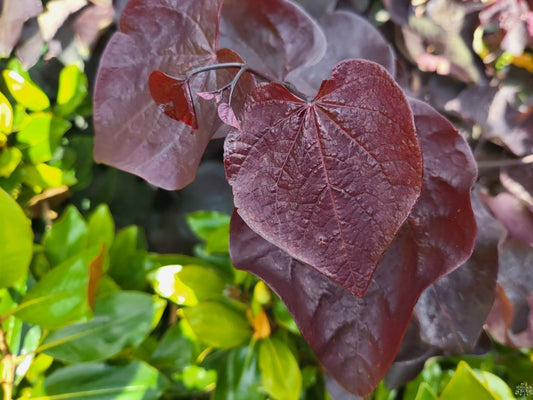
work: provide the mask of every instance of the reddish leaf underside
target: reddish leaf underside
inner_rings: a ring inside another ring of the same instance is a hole
[[[381,261],[374,275],[369,289],[364,297],[355,297],[309,266],[291,257],[284,251],[263,239],[249,228],[236,212],[231,223],[230,240],[230,253],[235,266],[250,271],[266,281],[285,303],[307,341],[328,372],[348,390],[359,395],[369,394],[385,374],[397,351],[418,297],[427,286],[465,261],[471,253],[476,232],[474,217],[470,204],[470,189],[476,175],[475,164],[468,146],[449,122],[426,104],[411,100],[421,146],[425,156],[424,169],[424,185],[420,199]]]
[[[348,60],[334,67],[332,78],[324,82],[315,99],[309,104],[294,96],[280,84],[268,84],[256,88],[249,97],[243,113],[242,132],[233,131],[228,136],[225,147],[225,164],[228,180],[233,189],[235,205],[240,215],[254,231],[295,258],[312,266],[356,295],[362,296],[366,291],[378,262],[411,210],[420,193],[422,180],[422,166],[420,150],[416,137],[410,108],[401,90],[384,68],[375,63],[363,60]]]

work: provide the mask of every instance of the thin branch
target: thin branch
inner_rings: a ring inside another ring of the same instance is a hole
[[[478,161],[478,168],[480,169],[499,168],[517,166],[524,165],[533,164],[533,154],[530,154],[521,158],[515,159],[504,159],[500,160],[482,161]]]
[[[11,400],[13,393],[13,387],[15,368],[15,364],[13,356],[11,353],[7,344],[6,335],[2,328],[0,326],[0,354],[1,356],[0,363],[2,366],[2,373],[0,377],[0,385],[2,388],[5,400]]]

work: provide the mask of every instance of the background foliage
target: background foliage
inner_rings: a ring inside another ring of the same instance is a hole
[[[220,160],[221,142],[211,141],[194,183],[179,192],[159,191],[133,176],[92,162],[91,88],[100,54],[126,2],[6,0],[2,4],[0,45],[2,78],[0,85],[0,379],[4,398],[52,399],[67,398],[108,399],[206,398],[223,399],[355,399],[323,372],[282,302],[261,280],[232,266],[227,249],[232,200]],[[454,293],[474,295],[462,301],[451,301],[446,288],[422,296],[416,309],[418,315],[437,315],[432,321],[414,317],[395,362],[372,396],[376,399],[485,399],[529,398],[533,393],[532,331],[533,225],[531,75],[533,71],[531,2],[498,0],[490,2],[322,1],[300,1],[317,18],[336,7],[358,13],[380,29],[399,57],[398,69],[403,88],[447,115],[473,148],[480,171],[473,202],[480,233],[470,262],[494,273],[463,275]],[[461,315],[477,315],[484,320],[462,319]],[[495,291],[481,292],[492,285]]]

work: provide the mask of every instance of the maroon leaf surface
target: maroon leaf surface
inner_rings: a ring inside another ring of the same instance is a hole
[[[242,132],[231,131],[225,143],[225,162],[228,179],[233,189],[235,205],[240,215],[254,231],[302,262],[309,264],[359,297],[365,293],[378,262],[409,213],[420,193],[422,180],[422,164],[409,106],[403,93],[385,69],[376,63],[363,60],[349,60],[334,67],[332,78],[324,82],[314,101],[307,103],[296,97],[280,84],[267,84],[256,88],[249,97],[243,115]]]
[[[533,267],[533,248],[519,240],[508,237],[499,246],[499,262],[497,299],[487,321],[488,330],[493,337],[502,343],[519,348],[529,348],[533,346]]]
[[[305,338],[323,365],[336,380],[349,391],[361,395],[369,394],[384,375],[395,356],[410,319],[413,308],[420,293],[431,283],[464,262],[471,252],[476,232],[473,214],[470,204],[470,188],[475,177],[475,165],[469,148],[450,123],[424,103],[411,100],[421,145],[425,155],[424,185],[421,198],[384,256],[364,297],[355,297],[309,266],[291,257],[284,251],[260,237],[245,224],[236,212],[233,217],[230,233],[230,253],[235,266],[252,272],[267,282],[286,304]]]
[[[238,53],[252,68],[274,79],[283,80],[287,73],[295,68],[315,62],[322,56],[326,48],[326,41],[324,35],[315,21],[310,18],[302,8],[287,0],[225,0],[223,5],[220,26],[219,48],[227,47]]]
[[[21,34],[24,22],[42,12],[43,9],[41,0],[3,0],[0,4],[1,9],[0,20],[0,58],[8,57],[19,39]]]
[[[497,245],[504,232],[502,227],[487,211],[478,198],[477,193],[473,198],[474,211],[479,230],[473,254],[464,265],[440,279],[426,289],[420,297],[415,307],[415,311],[420,327],[420,335],[424,341],[444,351],[459,354],[471,351],[475,346],[493,303],[498,271],[498,256]]]
[[[219,11],[222,0],[188,0],[178,1],[164,0],[146,1],[132,0],[122,13],[120,31],[112,37],[102,57],[94,94],[95,148],[95,159],[143,177],[151,183],[166,189],[174,189],[183,187],[192,181],[205,147],[220,124],[215,105],[210,102],[198,103],[196,108],[199,127],[192,135],[190,126],[167,117],[152,98],[148,86],[148,78],[155,69],[171,76],[184,76],[187,71],[196,67],[216,62],[222,56],[215,48]],[[229,77],[227,72],[215,72],[198,75],[190,84],[195,91],[213,89],[227,83]],[[229,57],[226,51],[224,58]]]
[[[351,12],[338,11],[323,17],[320,21],[321,26],[327,38],[327,48],[326,52],[319,62],[315,64],[298,68],[289,74],[286,79],[299,89],[298,90],[312,97],[318,90],[323,80],[327,79],[334,65],[346,59],[360,58],[376,62],[384,66],[393,77],[395,73],[395,61],[392,49],[375,27],[365,19]]]
[[[302,6],[310,15],[317,19],[328,13],[333,11],[337,3],[337,0],[296,0],[296,2]]]

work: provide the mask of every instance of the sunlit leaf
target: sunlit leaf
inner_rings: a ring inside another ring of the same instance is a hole
[[[5,96],[0,92],[0,133],[8,134],[12,132],[11,131],[13,124],[13,110],[11,105]]]
[[[2,75],[9,91],[16,101],[31,111],[42,111],[50,106],[50,102],[47,96],[36,84],[20,75],[17,71],[7,70],[2,71]]]
[[[86,75],[75,65],[71,65],[63,68],[60,73],[59,78],[59,83],[55,109],[55,112],[59,115],[66,116],[74,112],[86,97],[88,93],[88,84]]]

